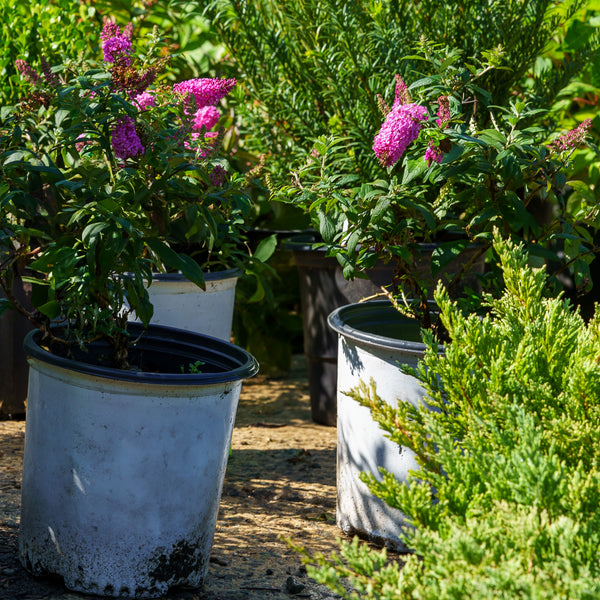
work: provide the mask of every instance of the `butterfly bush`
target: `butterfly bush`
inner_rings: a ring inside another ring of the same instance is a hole
[[[398,74],[396,78],[395,97],[393,107],[388,111],[384,104],[384,110],[387,114],[379,133],[375,136],[373,150],[383,166],[387,167],[392,166],[398,162],[411,142],[419,136],[422,121],[426,121],[428,117],[426,107],[415,104],[410,101],[410,95],[403,79]]]
[[[134,103],[141,111],[149,109],[156,105],[156,100],[153,94],[145,91],[135,96]]]
[[[132,28],[130,24],[126,26],[122,33],[119,26],[113,21],[107,20],[100,35],[102,42],[102,46],[104,61],[110,63],[114,63],[120,61],[129,66],[131,63],[130,55],[132,50]]]
[[[178,83],[173,86],[173,90],[187,100],[191,98],[195,101],[196,108],[200,109],[208,106],[212,106],[227,96],[236,84],[236,79],[221,79],[197,78]]]
[[[96,59],[80,59],[53,66],[44,61],[37,67],[20,58],[15,65],[30,89],[17,106],[4,108],[0,117],[0,255],[0,287],[10,303],[51,337],[55,335],[50,323],[72,323],[64,334],[67,342],[106,337],[123,365],[126,319],[132,311],[147,325],[152,313],[146,286],[155,271],[178,271],[199,286],[204,286],[204,272],[238,267],[249,273],[261,267],[246,243],[246,221],[253,211],[246,178],[232,166],[231,155],[223,146],[225,135],[220,106],[237,83],[235,79],[199,78],[173,83],[167,79],[168,64],[157,29],[145,39],[137,39],[132,23],[120,26],[108,18],[98,33],[101,51]],[[33,312],[11,300],[11,276],[17,264],[32,273],[36,286]]]
[[[111,141],[115,157],[121,159],[133,158],[140,154],[144,154],[145,150],[136,131],[134,120],[130,117],[123,117],[117,121],[112,131]]]
[[[392,277],[383,292],[429,327],[433,318],[429,303],[438,278],[443,277],[453,294],[475,304],[479,295],[468,290],[471,286],[493,289],[501,280],[490,264],[484,277],[473,277],[471,267],[491,255],[492,230],[494,226],[533,249],[533,253],[546,259],[562,273],[570,273],[573,287],[582,293],[591,286],[589,265],[595,253],[594,235],[600,224],[600,211],[595,192],[578,180],[571,185],[568,179],[572,153],[585,143],[593,124],[588,118],[566,133],[557,133],[551,116],[543,107],[532,106],[515,96],[499,107],[482,82],[484,75],[495,68],[491,61],[475,67],[463,64],[460,53],[450,48],[435,48],[425,43],[420,58],[428,67],[426,72],[412,71],[416,56],[408,58],[406,72],[385,83],[376,99],[382,120],[373,124],[372,157],[380,167],[379,176],[371,182],[344,171],[345,166],[355,160],[356,141],[338,136],[321,136],[307,152],[306,162],[294,170],[289,183],[273,191],[278,200],[293,203],[305,210],[322,237],[321,244],[336,257],[348,279],[364,274],[380,261],[391,264]],[[558,290],[565,279],[552,278]],[[455,266],[460,255],[463,267]]]

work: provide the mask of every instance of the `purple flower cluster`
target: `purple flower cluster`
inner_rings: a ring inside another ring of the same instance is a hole
[[[209,174],[209,176],[211,183],[214,187],[218,188],[222,187],[227,180],[227,172],[225,168],[220,165],[216,165]]]
[[[383,166],[388,167],[394,165],[401,157],[410,143],[417,139],[423,121],[428,120],[426,107],[415,104],[402,104],[396,102],[387,116],[378,134],[375,136],[373,150]]]
[[[437,116],[436,123],[440,129],[443,129],[450,120],[451,116],[450,114],[449,101],[449,97],[441,95],[438,99],[438,103],[439,107],[437,112]]]
[[[142,111],[150,109],[152,107],[156,106],[156,100],[153,94],[149,92],[145,91],[135,96],[133,103],[137,106],[138,110]]]
[[[576,128],[567,132],[552,142],[550,146],[555,152],[560,152],[573,149],[584,142],[586,136],[592,124],[592,120],[588,117]]]
[[[440,148],[437,147],[432,140],[430,140],[427,148],[425,154],[424,158],[428,166],[430,166],[432,162],[441,163],[443,157],[443,153]]]
[[[102,46],[104,61],[110,63],[121,62],[129,67],[131,60],[130,56],[132,47],[131,34],[131,25],[126,26],[122,33],[119,27],[113,20],[107,20],[104,25],[101,35],[103,41]]]
[[[136,131],[134,120],[127,116],[118,120],[112,131],[111,138],[111,143],[115,157],[122,160],[134,157],[145,152],[145,149]]]
[[[22,77],[28,82],[32,84],[36,84],[40,78],[37,72],[26,61],[18,58],[15,62],[15,66],[19,72]]]
[[[194,98],[197,109],[215,105],[222,99],[226,97],[236,84],[236,79],[198,78],[184,81],[174,85],[173,90],[186,98],[191,94]]]

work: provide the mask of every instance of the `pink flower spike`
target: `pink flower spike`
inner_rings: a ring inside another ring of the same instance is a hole
[[[148,110],[152,107],[156,106],[156,101],[154,95],[146,91],[134,97],[133,104],[137,106],[140,111]]]
[[[394,165],[401,157],[410,143],[418,137],[422,121],[428,120],[426,107],[415,104],[396,104],[386,118],[374,140],[373,150],[383,166],[388,167]]]
[[[183,81],[173,85],[173,90],[185,99],[191,94],[195,100],[197,109],[216,105],[219,101],[227,96],[236,84],[236,79],[200,78]]]
[[[133,24],[134,23],[130,22],[123,28],[122,35],[131,41],[132,39],[133,41]]]
[[[206,106],[197,110],[194,116],[194,120],[192,130],[198,133],[204,127],[206,131],[212,129],[218,122],[220,118],[220,114],[217,108],[213,106]]]
[[[412,101],[407,87],[405,83],[399,74],[396,74],[395,78],[396,80],[395,93],[395,97],[394,106],[408,104]]]
[[[431,163],[434,162],[440,164],[443,158],[443,154],[441,150],[437,147],[435,145],[432,140],[430,140],[424,156],[425,161],[427,162],[427,166],[431,166]]]
[[[436,123],[440,129],[443,129],[450,120],[451,116],[450,117],[449,98],[446,96],[439,96],[438,101],[439,107],[437,113],[438,119],[437,117]]]
[[[50,86],[55,88],[59,86],[59,80],[56,74],[52,72],[51,67],[46,58],[42,56],[40,60],[41,65],[43,74],[46,81]]]
[[[550,146],[554,151],[559,152],[574,149],[585,141],[585,138],[592,124],[592,120],[588,117],[577,127],[569,131],[558,138],[551,143]]]
[[[121,33],[119,27],[113,19],[105,19],[102,31],[101,30],[100,38],[104,41],[113,37],[118,37]]]
[[[40,79],[39,75],[26,61],[18,58],[15,62],[16,67],[23,79],[32,84],[36,84]]]
[[[134,157],[145,152],[145,149],[136,131],[134,120],[130,117],[126,116],[118,120],[112,131],[111,141],[115,157],[123,160]]]

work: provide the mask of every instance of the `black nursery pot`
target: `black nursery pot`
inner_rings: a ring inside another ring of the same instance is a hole
[[[367,273],[369,279],[357,279],[349,281],[344,278],[342,269],[335,258],[326,256],[326,249],[316,249],[305,239],[291,239],[289,247],[292,251],[299,276],[304,345],[304,353],[306,357],[311,405],[311,416],[315,423],[335,427],[337,418],[337,359],[338,345],[337,334],[329,328],[327,321],[328,315],[335,309],[345,305],[355,303],[381,292],[381,286],[389,284],[392,278],[392,268],[387,265],[376,266]]]

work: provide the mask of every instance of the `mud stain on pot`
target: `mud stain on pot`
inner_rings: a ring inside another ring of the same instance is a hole
[[[202,535],[194,544],[187,540],[181,540],[174,545],[170,553],[167,553],[163,550],[157,552],[156,556],[150,559],[150,563],[157,565],[149,572],[149,576],[158,584],[162,584],[175,585],[188,580],[191,575],[193,579],[199,578],[198,585],[202,582],[208,565],[206,556],[199,550],[206,547],[205,535]]]

